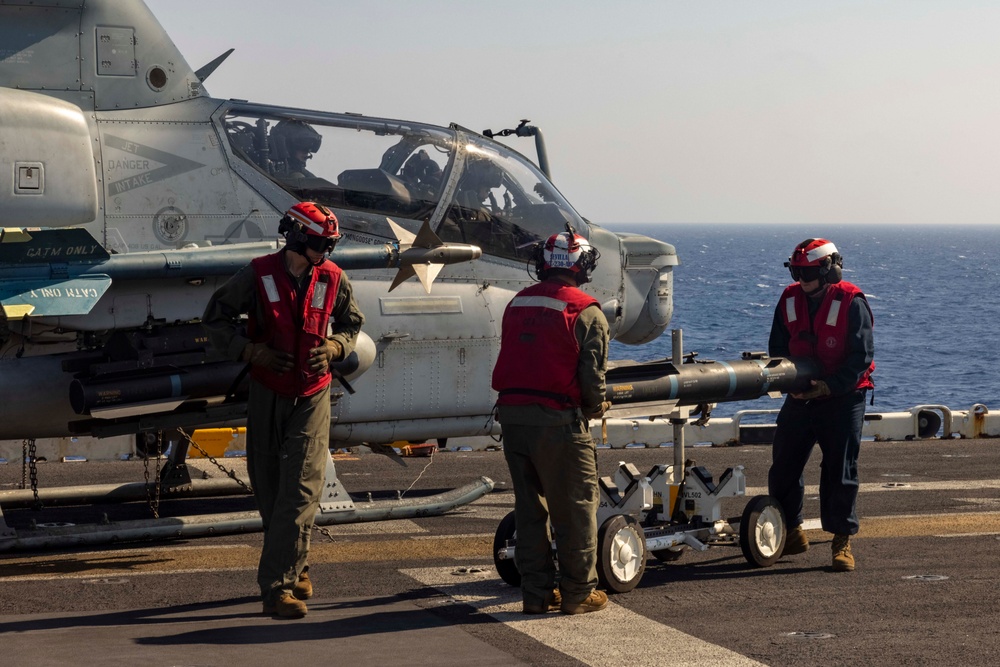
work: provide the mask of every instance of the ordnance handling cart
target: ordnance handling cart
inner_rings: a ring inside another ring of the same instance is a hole
[[[726,469],[716,483],[709,471],[684,460],[684,425],[691,416],[693,406],[675,406],[668,415],[673,426],[674,465],[656,465],[644,476],[631,464],[622,462],[613,475],[599,478],[600,490],[597,568],[601,587],[610,592],[627,592],[637,586],[644,572],[647,553],[663,561],[673,561],[680,557],[686,547],[702,551],[714,546],[740,546],[747,561],[755,567],[769,567],[781,556],[786,537],[786,526],[780,505],[772,496],[760,495],[749,500],[740,517],[722,518],[723,499],[745,495],[746,486],[743,465]],[[513,586],[520,586],[520,576],[514,561],[516,542],[515,516],[513,510],[501,520],[494,537],[493,552],[496,569],[504,581]],[[679,332],[675,332],[675,356],[679,356]]]

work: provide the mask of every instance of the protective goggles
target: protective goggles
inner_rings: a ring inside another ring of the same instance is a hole
[[[791,265],[786,262],[786,265],[789,269],[792,279],[798,281],[810,282],[818,279],[821,277],[821,271],[820,267],[810,266],[802,267]]]
[[[319,253],[329,253],[334,248],[335,242],[335,238],[310,235],[306,235],[305,243],[308,248]]]

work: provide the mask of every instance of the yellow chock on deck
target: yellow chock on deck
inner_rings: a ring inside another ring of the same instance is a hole
[[[245,440],[246,427],[236,428],[212,428],[195,430],[191,438],[209,455],[216,458],[224,457],[227,451],[245,451],[246,447]],[[191,446],[188,452],[188,458],[204,458],[203,454],[196,448]]]
[[[423,457],[432,456],[437,447],[435,443],[411,443],[407,441],[397,441],[391,444],[395,448],[399,450],[401,456],[408,457]]]

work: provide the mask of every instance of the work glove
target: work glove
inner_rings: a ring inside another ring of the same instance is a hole
[[[587,419],[598,419],[602,418],[606,411],[611,408],[611,402],[605,401],[593,408],[582,408],[583,416]]]
[[[294,359],[292,355],[288,353],[273,349],[265,343],[248,343],[243,352],[242,359],[256,366],[260,366],[278,374],[282,374],[291,370],[294,366]]]
[[[310,370],[321,373],[326,372],[332,362],[341,359],[343,355],[343,346],[337,340],[327,339],[324,344],[310,350],[307,364]]]
[[[821,380],[811,380],[811,388],[799,394],[790,394],[795,398],[802,400],[809,400],[826,396],[829,396],[831,392],[826,382]]]

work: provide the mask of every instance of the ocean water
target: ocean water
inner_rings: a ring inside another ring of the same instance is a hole
[[[875,402],[868,412],[903,411],[918,405],[943,405],[955,410],[966,410],[978,402],[997,410],[1000,404],[1000,229],[991,227],[869,226],[824,226],[809,230],[793,225],[746,225],[610,224],[609,230],[637,232],[673,244],[681,264],[674,271],[674,316],[669,327],[682,329],[684,352],[699,352],[699,359],[738,360],[743,351],[765,350],[775,304],[790,277],[784,263],[797,243],[811,236],[833,240],[844,258],[844,279],[857,284],[866,294],[875,317]],[[638,347],[612,342],[610,358],[646,361],[671,356],[671,341],[669,328],[659,339]],[[780,401],[767,398],[719,405],[714,414],[724,416],[743,409],[778,409]]]

